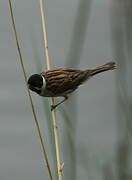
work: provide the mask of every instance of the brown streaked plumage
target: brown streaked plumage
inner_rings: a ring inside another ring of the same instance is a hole
[[[106,71],[115,69],[115,62],[110,62],[106,64],[98,67],[94,69],[83,70],[69,69],[60,69],[52,70],[45,72],[43,72],[38,75],[33,75],[28,79],[29,88],[37,93],[42,96],[49,97],[60,97],[60,96],[64,97],[64,100],[52,107],[52,109],[56,108],[59,104],[63,103],[68,97],[67,95],[71,93],[78,88],[78,86],[85,82],[87,80],[91,77],[99,73]]]

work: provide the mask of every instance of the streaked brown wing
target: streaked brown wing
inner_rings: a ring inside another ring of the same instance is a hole
[[[71,69],[58,69],[49,71],[45,72],[40,74],[45,77],[46,81],[46,90],[52,94],[55,94],[55,96],[62,96],[73,91],[80,85],[84,78],[84,71]]]

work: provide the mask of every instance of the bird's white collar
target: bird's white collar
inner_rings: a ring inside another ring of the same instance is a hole
[[[42,76],[41,76],[43,79],[43,85],[41,89],[41,94],[39,95],[44,96],[44,91],[46,86],[46,82],[44,77]]]

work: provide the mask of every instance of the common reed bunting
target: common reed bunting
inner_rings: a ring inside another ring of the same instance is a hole
[[[116,67],[115,62],[110,62],[106,64],[105,64],[94,69],[81,70],[73,69],[58,69],[52,70],[38,74],[34,74],[28,78],[28,86],[30,90],[35,92],[41,96],[46,97],[64,97],[64,99],[57,104],[51,106],[51,110],[55,109],[57,106],[61,104],[68,99],[68,95],[74,91],[82,84],[87,80],[93,76],[99,73],[110,70],[114,70]]]

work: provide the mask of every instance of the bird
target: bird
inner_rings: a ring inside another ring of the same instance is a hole
[[[28,88],[32,91],[43,97],[64,97],[64,99],[58,103],[54,105],[51,105],[51,111],[55,109],[56,107],[65,102],[68,98],[70,93],[71,93],[74,91],[81,85],[89,79],[95,75],[109,70],[114,70],[116,67],[116,63],[114,62],[109,62],[105,64],[92,69],[81,70],[77,69],[73,69],[67,68],[69,69],[65,69],[59,68],[61,69],[55,69],[44,72],[42,72],[38,74],[34,74],[30,76],[27,82]]]

